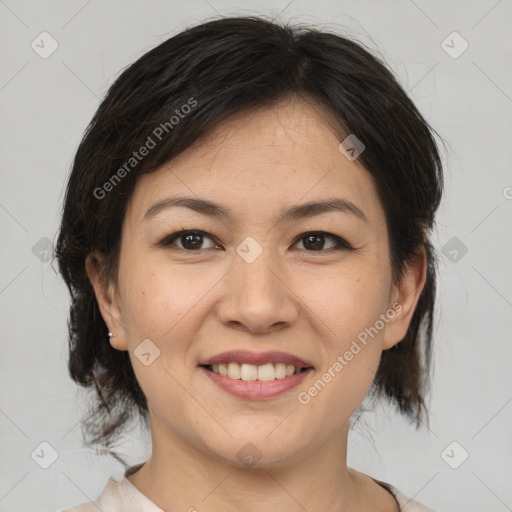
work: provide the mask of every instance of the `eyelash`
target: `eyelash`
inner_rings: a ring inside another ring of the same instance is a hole
[[[337,243],[337,247],[331,248],[326,250],[322,249],[317,251],[304,249],[306,252],[317,253],[341,250],[355,250],[352,246],[342,238],[336,235],[322,231],[310,231],[302,234],[294,243],[294,245],[309,236],[314,236],[321,235],[331,239]],[[164,238],[158,245],[165,247],[172,246],[174,241],[185,235],[197,235],[206,236],[216,243],[215,238],[210,235],[205,231],[201,230],[184,230],[176,232]],[[199,253],[204,250],[192,250],[176,247],[176,250],[187,253]]]

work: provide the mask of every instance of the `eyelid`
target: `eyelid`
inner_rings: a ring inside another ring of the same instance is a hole
[[[333,250],[342,250],[340,249],[349,250],[354,250],[353,246],[343,238],[337,235],[333,234],[329,232],[318,230],[303,232],[296,240],[293,245],[297,243],[308,236],[317,235],[321,235],[327,238],[334,240],[339,246],[329,249],[325,250],[313,251],[305,251],[312,253],[318,253],[327,252]]]
[[[178,239],[182,236],[186,234],[194,234],[209,238],[216,243],[217,243],[216,239],[205,230],[207,229],[184,229],[182,226],[182,229],[171,234],[166,236],[162,241],[157,244],[160,246],[167,247],[173,245],[173,242]],[[198,253],[204,250],[199,250],[195,251],[183,249],[180,247],[176,246],[176,249],[185,252],[189,253],[196,252]]]
[[[337,243],[337,247],[317,251],[309,250],[303,250],[309,253],[319,253],[340,250],[356,250],[353,246],[343,238],[329,232],[317,230],[303,232],[296,238],[292,245],[296,245],[300,241],[304,240],[307,236],[320,235],[333,240]],[[184,229],[183,226],[181,231],[178,231],[166,236],[158,245],[164,247],[174,245],[173,242],[186,234],[194,234],[209,238],[215,243],[219,245],[215,237],[211,235],[204,229]],[[207,249],[191,250],[183,249],[180,247],[176,246],[177,250],[188,253],[200,253]]]

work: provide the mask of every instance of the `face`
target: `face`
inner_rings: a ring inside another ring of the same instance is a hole
[[[124,219],[117,286],[100,289],[93,270],[89,269],[105,322],[117,336],[111,342],[117,350],[129,350],[134,372],[148,400],[154,440],[180,440],[202,453],[240,466],[245,449],[262,466],[294,461],[313,453],[347,427],[350,416],[358,408],[373,381],[383,349],[389,349],[404,336],[425,277],[419,272],[409,274],[398,287],[392,283],[385,215],[369,172],[357,160],[351,161],[337,148],[341,143],[315,107],[296,99],[227,121],[174,160],[138,181]],[[219,206],[213,208],[170,204],[170,200],[177,197],[208,201]],[[306,204],[338,201],[337,208],[301,207]],[[288,364],[303,369],[299,374],[284,377]],[[227,351],[235,353],[220,356],[209,368],[202,366]],[[193,229],[200,233],[181,233]],[[245,376],[238,380],[237,370]]]

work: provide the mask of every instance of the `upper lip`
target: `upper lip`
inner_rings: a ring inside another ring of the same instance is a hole
[[[311,363],[300,358],[292,354],[276,351],[270,351],[258,353],[244,350],[233,350],[224,352],[202,361],[198,363],[201,366],[211,365],[223,363],[235,362],[240,364],[245,363],[259,366],[269,363],[282,363],[292,365],[297,368],[305,368],[314,367]]]

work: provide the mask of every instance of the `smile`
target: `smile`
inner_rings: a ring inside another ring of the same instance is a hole
[[[246,363],[228,362],[230,363],[224,363],[204,366],[214,373],[236,380],[251,381],[259,381],[263,382],[272,381],[278,379],[284,379],[307,369],[305,368],[283,363],[269,363],[261,365],[257,365]]]
[[[219,389],[235,397],[240,398],[254,400],[262,400],[275,398],[300,385],[309,374],[314,371],[312,367],[304,368],[296,368],[290,365],[285,365],[285,376],[281,377],[283,370],[279,363],[274,366],[273,364],[256,366],[234,363],[219,364],[218,373],[213,370],[214,365],[200,366],[198,367],[210,380]],[[255,378],[242,380],[242,373],[247,376],[248,372],[255,376],[255,371],[259,372],[262,367],[262,377],[268,380],[261,380]],[[223,372],[227,369],[228,373],[231,370],[233,377],[220,374],[221,368]],[[253,367],[244,370],[243,366]],[[273,374],[274,378],[269,380]],[[279,376],[275,376],[276,371]]]

